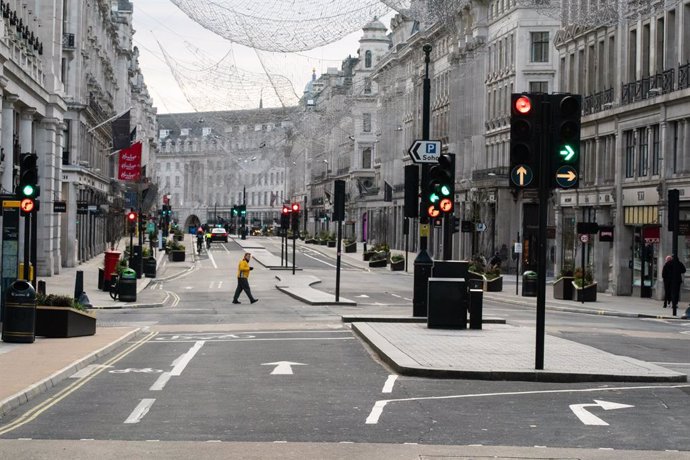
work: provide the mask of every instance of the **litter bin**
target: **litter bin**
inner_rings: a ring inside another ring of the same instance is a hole
[[[136,302],[136,293],[137,273],[132,269],[128,268],[122,271],[119,283],[119,300],[126,302]]]
[[[533,271],[524,271],[522,278],[522,296],[535,297],[537,296],[537,273]]]
[[[428,304],[427,325],[428,328],[462,329],[467,329],[467,317],[468,309],[467,286],[464,278],[432,278],[428,280],[427,306]]]
[[[117,266],[120,260],[121,252],[117,251],[106,251],[104,254],[104,285],[108,287],[112,274],[117,272]]]
[[[147,257],[149,258],[145,259],[144,264],[143,270],[144,270],[145,277],[154,278],[156,277],[156,271],[157,267],[156,260],[154,257]]]
[[[2,339],[5,342],[22,343],[33,343],[35,339],[36,303],[36,292],[29,282],[21,280],[17,280],[10,285],[5,292],[4,315],[2,326]]]

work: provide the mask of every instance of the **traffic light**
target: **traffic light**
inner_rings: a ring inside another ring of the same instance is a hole
[[[25,153],[20,158],[20,173],[19,182],[15,193],[18,195],[20,199],[27,198],[36,199],[40,194],[40,188],[38,185],[38,178],[37,155],[32,153]]]
[[[23,198],[20,203],[20,210],[22,216],[27,216],[37,210],[36,201],[32,198]]]
[[[430,168],[428,175],[428,181],[426,189],[427,215],[432,218],[435,218],[442,214],[452,214],[454,206],[454,192],[455,162],[454,155],[450,154],[444,154],[439,156],[438,163]]]
[[[299,231],[299,221],[300,207],[299,203],[292,203],[291,208],[291,230],[294,236],[298,235]]]
[[[237,211],[240,217],[245,217],[246,215],[246,205],[239,205]]]
[[[136,225],[137,217],[137,213],[133,211],[130,211],[127,215],[127,220],[129,224],[129,229],[130,233],[133,233],[135,229]]]
[[[540,161],[540,153],[539,136],[542,130],[540,119],[541,113],[541,94],[520,94],[512,93],[511,98],[511,126],[510,149],[510,173],[511,185],[518,188],[535,188],[539,186]]]
[[[237,217],[239,213],[237,206],[233,206],[231,212],[231,216],[233,217]]]
[[[291,208],[287,205],[283,205],[283,207],[281,213],[281,229],[283,230],[287,230],[290,226],[290,218]]]
[[[552,129],[552,149],[549,154],[550,160],[550,185],[554,183],[557,187],[569,189],[578,187],[579,181],[580,146],[581,120],[581,95],[567,94],[552,94],[550,98]]]

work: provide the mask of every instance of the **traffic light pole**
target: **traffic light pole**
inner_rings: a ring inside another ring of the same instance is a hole
[[[546,230],[549,205],[547,206],[552,178],[550,177],[551,145],[550,137],[546,134],[550,133],[550,102],[546,96],[542,96],[540,119],[541,132],[536,133],[539,139],[539,156],[541,165],[540,172],[538,194],[540,206],[538,216],[539,223],[538,238],[539,251],[538,249],[537,287],[536,328],[535,370],[544,370],[545,311],[545,306],[547,234]]]
[[[28,213],[24,218],[24,249],[23,260],[24,258],[23,267],[23,279],[28,282],[30,282],[30,268],[31,234],[31,228],[32,214]]]
[[[244,210],[245,214],[241,215],[241,240],[245,240],[246,238],[246,231],[245,227],[246,223],[246,186],[244,187],[243,188],[243,203],[245,211]]]
[[[433,262],[427,251],[427,244],[429,232],[429,218],[424,208],[425,198],[423,193],[420,202],[420,214],[419,251],[415,259],[414,266],[413,316],[418,317],[427,317],[428,301],[427,297],[428,289],[428,280],[430,276]],[[425,54],[425,76],[423,81],[422,122],[422,136],[423,140],[429,140],[430,136],[430,86],[429,71],[430,55],[432,48],[431,44],[426,44],[422,47]],[[424,162],[421,166],[421,182],[423,188],[428,180],[428,167]]]

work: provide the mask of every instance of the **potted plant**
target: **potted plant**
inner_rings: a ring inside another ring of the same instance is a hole
[[[319,243],[319,245],[327,245],[328,240],[329,236],[329,232],[325,231],[321,231],[319,234],[319,239],[318,237]]]
[[[567,265],[562,268],[558,278],[553,282],[553,295],[555,299],[568,300],[572,300],[574,295],[574,290],[572,282],[574,281],[573,270],[572,266]]]
[[[357,245],[356,240],[354,237],[353,237],[346,239],[344,242],[344,248],[346,253],[356,253],[357,249]]]
[[[491,265],[483,275],[484,279],[484,290],[488,292],[501,292],[503,285],[503,278],[501,274],[500,267],[499,265]]]
[[[405,266],[405,259],[403,255],[397,254],[395,254],[390,257],[390,267],[391,271],[400,271],[404,270]]]
[[[369,260],[369,268],[376,268],[385,267],[388,262],[389,253],[382,251],[375,251]]]
[[[37,304],[36,309],[36,319],[35,332],[37,336],[41,336],[53,338],[61,338],[94,335],[96,328],[96,319],[95,315],[91,313],[81,304],[77,302],[70,296],[37,294],[36,299]]]
[[[377,252],[372,249],[369,250],[363,252],[363,260],[366,261],[370,261],[374,254]]]
[[[571,282],[574,289],[574,293],[573,300],[588,302],[593,302],[597,300],[597,284],[593,279],[592,271],[589,267],[583,271],[579,266],[574,273],[574,280]]]
[[[327,241],[327,245],[329,248],[333,248],[336,247],[336,237],[335,233],[332,232],[328,234]]]
[[[176,262],[185,261],[185,257],[186,249],[184,245],[174,240],[169,241],[169,245],[168,256],[169,261]]]
[[[304,240],[305,244],[317,244],[318,240],[307,233]]]
[[[174,230],[173,228],[173,234],[174,238],[172,238],[176,241],[183,241],[184,239],[184,235],[180,229],[179,228],[175,228]]]

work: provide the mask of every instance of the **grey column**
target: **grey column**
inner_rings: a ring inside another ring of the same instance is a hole
[[[39,198],[43,205],[37,216],[38,237],[37,242],[37,267],[39,276],[52,276],[55,263],[55,259],[58,258],[59,244],[57,229],[58,219],[52,208],[52,203],[58,194],[55,178],[57,169],[57,151],[60,147],[58,143],[56,133],[59,120],[54,118],[44,118],[36,131],[39,176],[40,180],[41,194]]]
[[[13,181],[14,171],[13,145],[14,135],[14,103],[18,100],[18,96],[14,95],[5,95],[2,102],[2,120],[1,124],[2,128],[1,145],[4,155],[4,170],[2,176],[2,190],[8,193],[14,193],[14,185]]]

